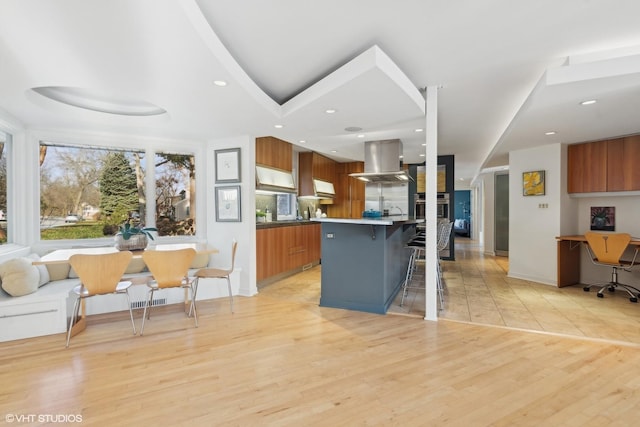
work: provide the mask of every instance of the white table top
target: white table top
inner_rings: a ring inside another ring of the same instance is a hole
[[[41,257],[39,261],[34,261],[33,264],[62,264],[68,262],[70,257],[75,254],[105,254],[118,252],[118,250],[112,247],[96,247],[76,248],[55,250]],[[220,251],[204,243],[177,243],[175,244],[169,244],[149,245],[146,250],[175,250],[187,248],[194,248],[198,254],[214,254]],[[133,251],[133,258],[141,258],[144,251]]]

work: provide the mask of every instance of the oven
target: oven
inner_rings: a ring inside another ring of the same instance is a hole
[[[449,193],[438,193],[437,198],[437,218],[442,219],[449,219]]]
[[[438,193],[437,198],[436,212],[438,219],[448,219],[450,206],[448,193]],[[425,219],[425,193],[416,193],[414,196],[414,211],[416,219]]]
[[[414,196],[414,209],[415,219],[425,219],[425,194],[423,193],[416,193]]]

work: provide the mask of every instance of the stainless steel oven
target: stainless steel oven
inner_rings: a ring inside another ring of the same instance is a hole
[[[425,219],[425,197],[424,193],[416,193],[414,196],[414,209],[415,219]]]
[[[437,198],[437,218],[444,218],[449,219],[449,193],[438,193]]]

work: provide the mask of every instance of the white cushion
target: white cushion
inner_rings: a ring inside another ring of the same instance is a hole
[[[38,270],[32,263],[33,259],[25,257],[12,259],[0,264],[0,277],[2,281],[2,289],[9,294],[15,297],[26,295],[36,292],[39,286],[40,274]]]
[[[39,274],[39,287],[42,286],[50,281],[50,277],[49,272],[45,264],[39,264],[35,266],[38,270]],[[34,261],[36,261],[40,260],[40,256],[34,253],[27,256],[30,258]]]

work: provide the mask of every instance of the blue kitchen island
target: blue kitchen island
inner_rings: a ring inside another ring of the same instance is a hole
[[[321,222],[321,262],[322,266],[320,306],[354,310],[384,314],[401,288],[405,277],[410,252],[404,245],[415,233],[415,227],[420,220],[410,219],[406,216],[390,216],[379,218],[345,219],[335,218],[317,218],[313,220]]]

